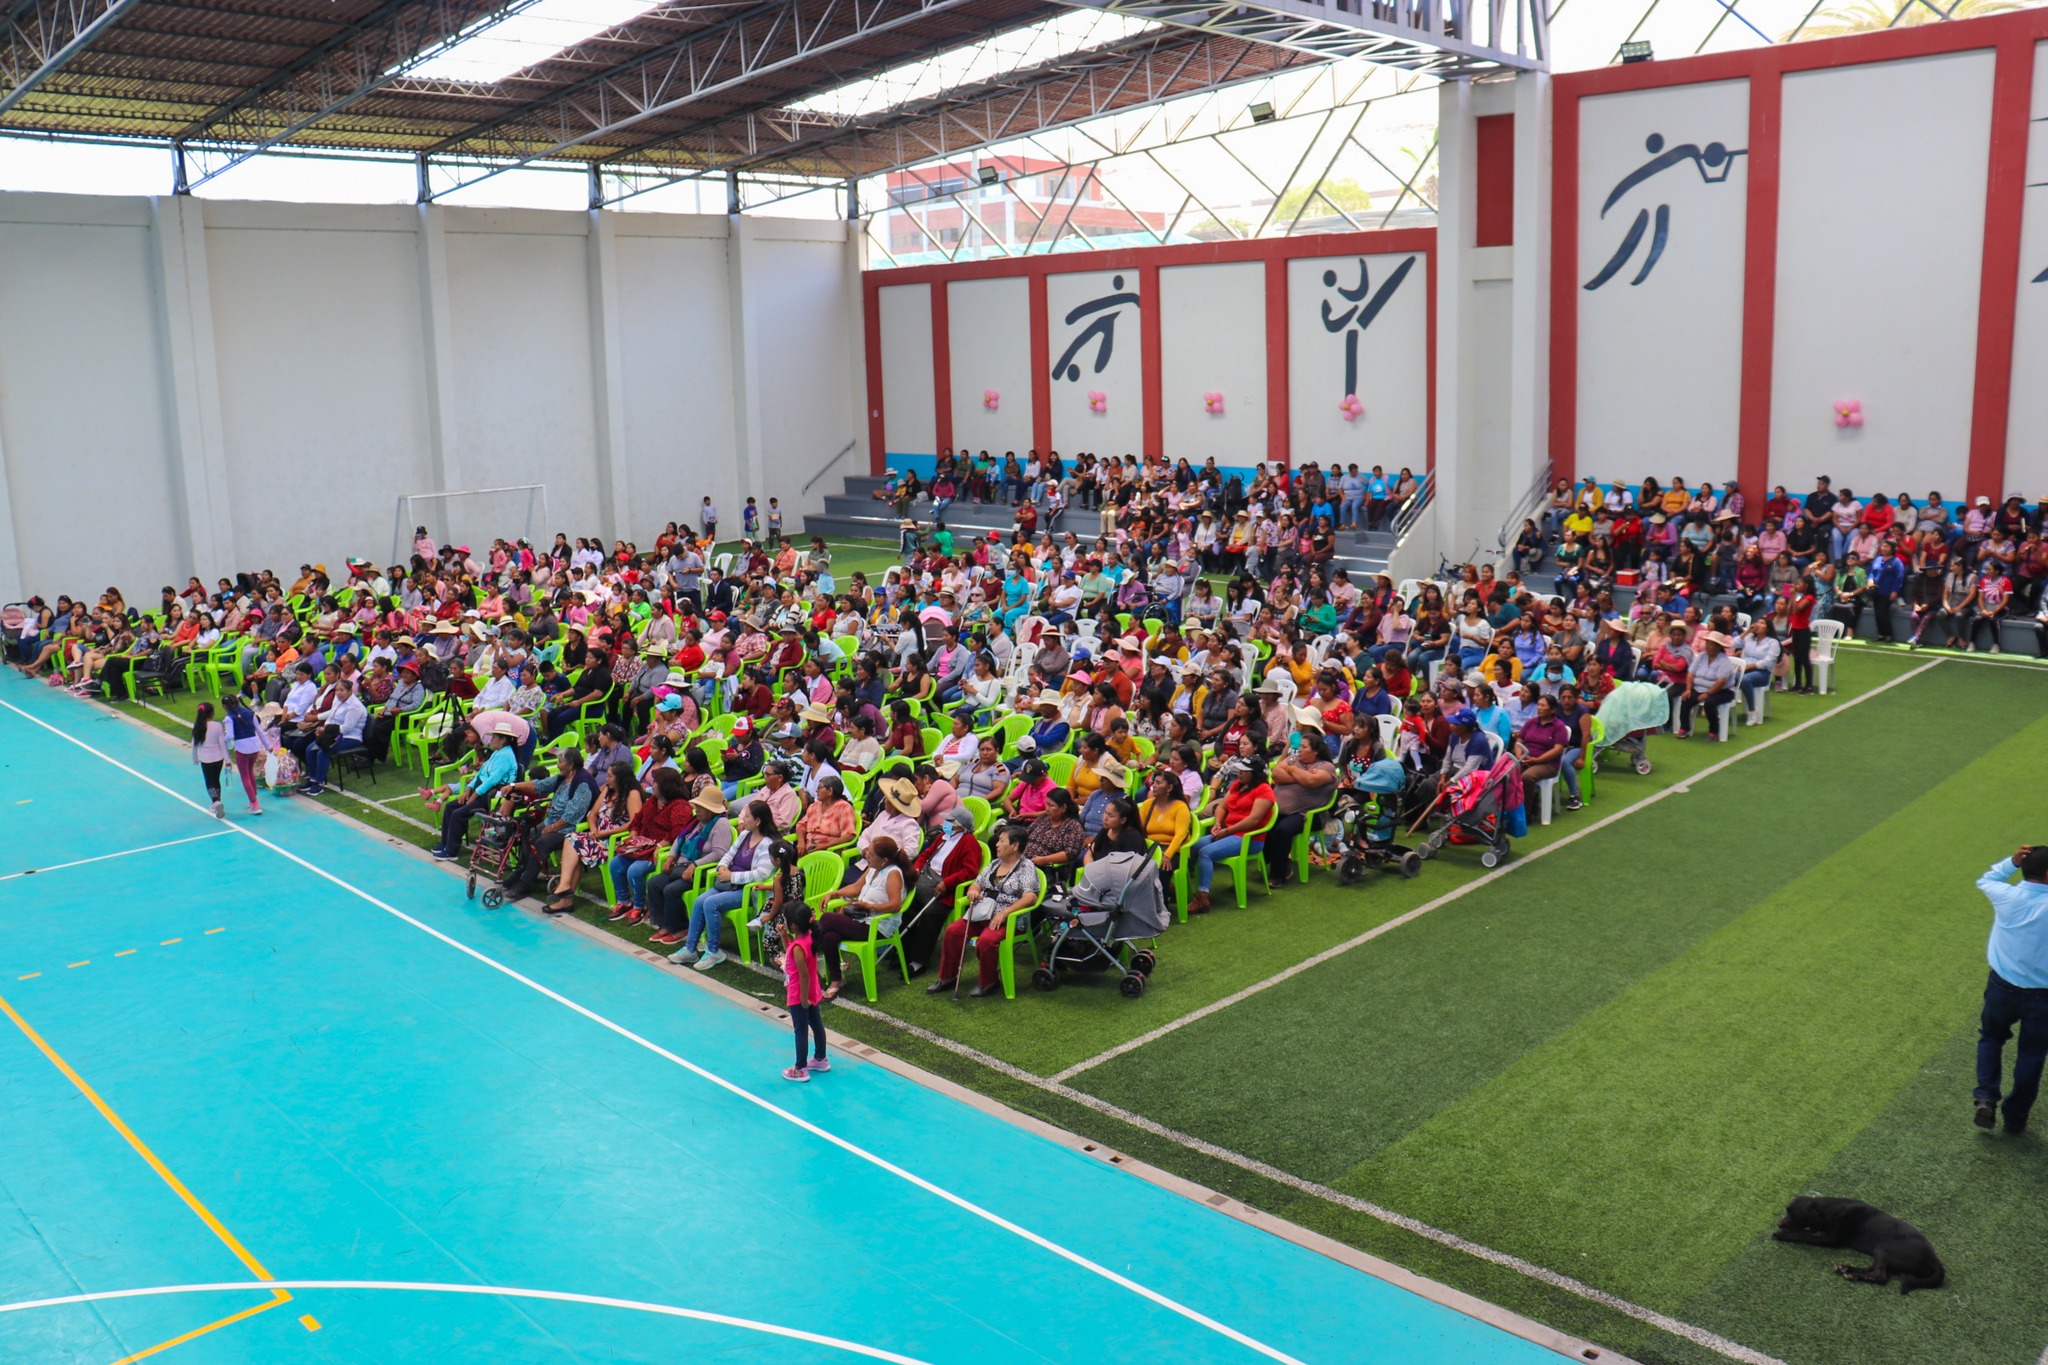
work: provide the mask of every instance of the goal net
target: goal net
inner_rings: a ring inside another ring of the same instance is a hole
[[[423,526],[439,545],[467,545],[481,558],[494,539],[527,538],[542,553],[546,547],[542,543],[548,507],[545,483],[403,495],[397,499],[392,563],[409,563],[417,530]]]

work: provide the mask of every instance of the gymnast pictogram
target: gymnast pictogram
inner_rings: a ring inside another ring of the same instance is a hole
[[[1622,178],[1608,195],[1599,212],[1602,218],[1632,189],[1680,163],[1693,163],[1705,184],[1725,183],[1737,157],[1746,155],[1746,149],[1730,149],[1717,140],[1702,147],[1694,143],[1685,143],[1666,149],[1663,134],[1652,132],[1644,144],[1652,158]],[[1670,204],[1659,203],[1653,213],[1647,208],[1639,209],[1619,247],[1594,278],[1583,286],[1587,291],[1596,290],[1611,280],[1634,254],[1648,230],[1652,240],[1645,260],[1629,283],[1634,286],[1645,282],[1666,248],[1669,234]]]
[[[1350,288],[1342,287],[1335,269],[1324,270],[1322,283],[1351,307],[1333,311],[1331,300],[1321,302],[1321,320],[1327,332],[1334,334],[1341,332],[1345,335],[1345,396],[1358,393],[1358,340],[1397,291],[1418,259],[1410,255],[1388,274],[1377,291],[1372,291],[1368,265],[1363,257],[1358,258],[1358,283]]]

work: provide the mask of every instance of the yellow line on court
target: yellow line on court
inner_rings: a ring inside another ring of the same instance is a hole
[[[131,955],[137,952],[137,949],[120,950],[114,954],[117,957]]]
[[[322,1327],[319,1322],[311,1313],[300,1316],[299,1321],[308,1332],[316,1332]]]
[[[67,964],[67,969],[76,969],[90,964],[90,959]]]
[[[34,979],[40,976],[42,972],[33,972],[18,976],[17,980],[25,980]]]
[[[225,926],[220,926],[203,932],[209,935],[225,931]]]
[[[173,939],[161,941],[159,946],[169,946],[183,942],[182,938],[173,938]]]
[[[270,1280],[275,1278],[110,1107],[105,1101],[4,998],[0,996],[0,1009],[35,1047],[42,1053],[250,1272],[259,1279]]]
[[[262,1313],[291,1300],[291,1295],[281,1290],[276,1290],[272,1299],[200,1327],[115,1361],[111,1365],[130,1365],[178,1346],[219,1329]]]

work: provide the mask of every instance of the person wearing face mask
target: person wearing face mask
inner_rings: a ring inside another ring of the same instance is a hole
[[[955,805],[944,818],[914,863],[917,874],[903,928],[903,945],[913,978],[935,960],[939,936],[953,903],[953,888],[975,877],[984,862],[982,847],[973,834],[974,816],[968,808]]]

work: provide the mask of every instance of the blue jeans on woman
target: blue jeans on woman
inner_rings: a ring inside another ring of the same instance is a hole
[[[727,912],[739,906],[744,898],[743,888],[710,890],[700,895],[693,906],[684,947],[694,951],[701,937],[706,955],[718,953],[721,928]]]
[[[614,895],[618,895],[623,887],[631,889],[622,899],[627,900],[636,908],[644,911],[646,907],[646,882],[654,867],[652,860],[634,860],[623,854],[613,854],[609,860],[609,868]]]
[[[1753,712],[1759,707],[1760,693],[1769,687],[1772,677],[1770,670],[1758,668],[1749,668],[1742,673],[1739,685],[1746,707]]]
[[[1243,837],[1238,835],[1212,836],[1199,840],[1193,848],[1198,890],[1204,894],[1210,890],[1214,875],[1216,862],[1234,856],[1243,846]]]

